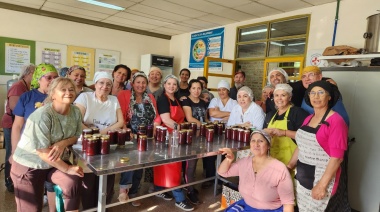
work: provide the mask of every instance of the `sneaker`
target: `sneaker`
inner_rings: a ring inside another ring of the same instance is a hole
[[[136,200],[131,203],[133,205],[131,206],[137,207],[141,206],[141,204],[140,200]]]
[[[194,209],[194,207],[185,200],[181,202],[176,202],[175,205],[176,206],[181,209],[185,211],[193,211]]]
[[[165,200],[169,201],[173,199],[172,195],[171,197],[167,192],[163,193],[157,194],[154,196],[162,198]]]
[[[195,205],[201,204],[200,203],[200,202],[195,192],[193,191],[187,193],[187,198],[190,202],[191,203]]]

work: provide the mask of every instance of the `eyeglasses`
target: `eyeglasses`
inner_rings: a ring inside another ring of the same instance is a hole
[[[305,75],[307,74],[301,76],[301,79],[310,78],[314,77],[316,74],[317,73],[308,73],[310,74]]]
[[[44,75],[41,77],[43,77],[48,81],[50,81],[54,79],[58,78],[58,76],[53,76],[49,75],[49,76]]]
[[[112,83],[103,82],[99,81],[101,82],[97,82],[101,87],[105,86],[108,87],[112,87]]]
[[[314,91],[309,92],[308,95],[311,97],[315,97],[316,95],[321,96],[325,95],[327,92],[322,90],[320,90],[316,92]]]

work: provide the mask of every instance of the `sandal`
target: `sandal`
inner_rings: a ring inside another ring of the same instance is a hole
[[[126,192],[119,193],[118,200],[121,202],[127,202],[129,200],[128,191],[130,190],[126,189]]]

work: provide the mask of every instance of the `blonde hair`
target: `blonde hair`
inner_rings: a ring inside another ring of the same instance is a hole
[[[60,87],[64,86],[68,84],[71,84],[75,90],[75,86],[74,81],[68,78],[63,77],[59,77],[55,79],[50,83],[50,84],[48,88],[48,95],[44,101],[44,104],[51,103],[52,101],[52,96],[54,95],[56,87],[57,88],[62,88]]]

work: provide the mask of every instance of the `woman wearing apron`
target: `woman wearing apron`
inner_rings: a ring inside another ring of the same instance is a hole
[[[296,139],[299,150],[298,152],[297,171],[296,177],[297,181],[296,188],[296,194],[299,211],[351,211],[349,205],[347,197],[344,197],[344,192],[341,177],[341,170],[340,165],[343,160],[345,151],[347,150],[347,142],[348,128],[343,119],[339,114],[331,110],[339,98],[340,92],[336,86],[324,81],[318,81],[311,84],[310,85],[305,96],[306,103],[314,108],[314,114],[307,117],[304,122],[302,127],[296,132]]]
[[[277,111],[272,111],[267,114],[264,124],[263,129],[272,136],[271,156],[281,161],[287,166],[293,178],[294,176],[294,168],[296,164],[296,157],[291,161],[294,152],[297,147],[294,139],[296,132],[301,126],[303,122],[308,115],[304,110],[298,107],[292,105],[291,101],[292,93],[292,87],[287,84],[277,84],[273,93],[274,97],[274,101],[277,109]]]
[[[178,79],[173,75],[169,75],[165,77],[163,84],[164,88],[164,93],[158,99],[157,104],[159,109],[158,110],[163,124],[163,126],[167,127],[169,134],[173,131],[175,125],[183,122],[185,118],[185,115],[179,102],[175,97],[175,93],[178,89],[179,83]],[[155,190],[159,190],[165,187],[174,187],[180,185],[181,173],[181,162],[176,162],[170,164],[159,166],[154,167],[154,174]],[[183,210],[188,211],[194,210],[194,207],[189,203],[187,201],[181,188],[171,191],[176,201],[175,205]],[[163,193],[155,195],[162,198],[165,200],[170,200],[173,198],[167,193]],[[170,175],[167,173],[169,172],[165,170],[170,170]],[[172,179],[167,179],[169,177]]]

